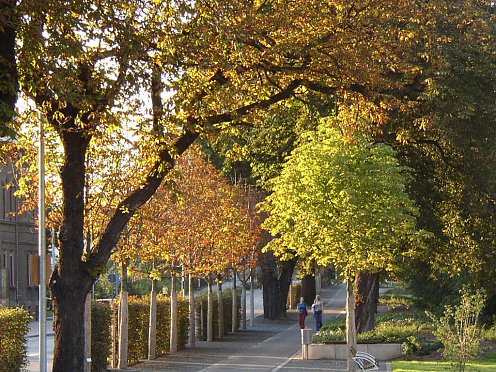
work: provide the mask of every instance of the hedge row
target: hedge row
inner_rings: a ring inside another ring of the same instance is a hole
[[[101,372],[106,371],[111,355],[112,335],[111,331],[112,319],[112,311],[110,303],[92,302],[91,346],[92,372]]]
[[[11,308],[7,309],[0,309],[0,354],[1,358],[0,363],[0,372],[10,372],[19,371],[26,367],[27,361],[26,337],[29,330],[29,322],[33,319],[26,310],[19,308]]]
[[[205,293],[196,298],[196,316],[197,322],[196,326],[197,334],[197,338],[204,341],[207,340],[207,317],[208,295]],[[223,302],[224,334],[226,334],[232,330],[232,290],[223,291]],[[218,339],[218,318],[219,310],[217,293],[213,291],[213,339]],[[241,291],[237,290],[237,323],[236,328],[239,328],[241,317]]]
[[[128,302],[128,365],[135,364],[148,357],[148,334],[150,303],[150,296],[130,296]],[[165,355],[170,349],[170,298],[162,295],[157,295],[157,319],[156,342],[156,356]],[[189,322],[188,315],[188,303],[186,299],[178,299],[178,349],[184,349],[187,343]],[[115,303],[113,313],[114,321],[117,322],[117,303]],[[117,327],[113,328],[117,331]]]

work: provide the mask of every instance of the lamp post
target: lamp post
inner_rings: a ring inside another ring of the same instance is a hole
[[[39,219],[38,224],[38,243],[40,262],[39,300],[39,346],[40,372],[47,372],[47,366],[46,333],[46,260],[45,213],[45,159],[44,136],[44,117],[40,112],[39,117],[39,155],[38,160],[39,170],[38,175],[39,179],[38,198],[38,215]]]

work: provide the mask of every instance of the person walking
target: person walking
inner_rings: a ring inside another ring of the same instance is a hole
[[[322,326],[323,303],[321,299],[320,295],[316,295],[316,297],[313,304],[312,303],[312,308],[316,324],[316,331],[319,332],[319,331]]]
[[[298,316],[300,328],[303,329],[305,328],[305,319],[307,315],[307,307],[304,301],[304,297],[300,297],[300,301],[297,305]]]

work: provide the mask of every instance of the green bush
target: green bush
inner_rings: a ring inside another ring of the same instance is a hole
[[[91,356],[92,362],[91,366],[93,372],[97,372],[106,371],[111,354],[111,348],[112,340],[111,333],[112,311],[110,303],[96,302],[92,302],[91,317],[92,321],[91,328]]]
[[[208,298],[206,293],[203,293],[195,299],[196,303],[196,315],[198,322],[196,329],[197,331],[197,336],[199,340],[207,340],[207,314]],[[226,334],[232,330],[232,290],[223,291],[223,306],[224,328],[224,334]],[[218,330],[218,302],[217,293],[213,292],[213,338],[216,339],[218,335],[217,328]],[[237,323],[236,328],[239,328],[241,319],[241,293],[238,289],[237,294]],[[201,327],[202,323],[204,327]]]
[[[479,289],[473,292],[464,287],[460,292],[460,304],[456,306],[445,305],[444,315],[438,318],[432,314],[430,315],[435,324],[434,335],[443,343],[444,347],[442,352],[444,357],[456,365],[456,369],[461,372],[465,370],[466,363],[472,360],[481,353],[481,342],[483,337],[482,330],[478,324],[478,320],[484,306],[485,300],[485,295],[483,291]]]
[[[29,322],[33,319],[26,310],[19,308],[11,308],[9,309],[0,309],[0,353],[1,357],[0,370],[2,372],[13,372],[22,370],[27,364],[26,336],[29,330]]]
[[[402,343],[406,354],[424,355],[438,349],[442,344],[432,337],[432,324],[427,316],[422,312],[411,310],[387,312],[377,316],[377,325],[375,329],[369,332],[358,334],[357,338],[360,343]],[[313,343],[329,343],[346,342],[345,320],[342,316],[328,321],[314,337]]]
[[[496,342],[496,324],[490,328],[486,329],[484,333],[484,339],[492,342]]]
[[[403,307],[408,309],[414,305],[414,301],[412,297],[406,295],[388,294],[383,294],[379,299],[379,303],[382,305],[387,305],[394,308],[399,307]]]

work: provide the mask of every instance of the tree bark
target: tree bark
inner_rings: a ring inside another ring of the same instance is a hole
[[[254,274],[253,269],[250,268],[250,327],[254,327],[255,312],[254,301],[254,289],[255,291],[254,284]]]
[[[238,321],[237,316],[237,292],[236,275],[236,270],[233,269],[232,274],[233,281],[232,292],[232,330],[231,328],[232,334],[236,332],[238,328],[237,321]]]
[[[91,308],[92,298],[92,294],[90,291],[86,297],[85,306],[85,321],[84,319],[85,325],[85,357],[84,372],[91,372],[91,352],[92,348],[91,341],[91,328],[92,318],[91,320],[92,315]]]
[[[178,324],[178,296],[176,290],[176,286],[175,282],[176,278],[173,275],[171,278],[171,310],[170,333],[170,353],[176,353],[177,351]],[[181,280],[182,282],[184,277],[183,275]]]
[[[306,304],[312,304],[315,298],[316,294],[316,287],[315,276],[313,275],[307,275],[302,278],[301,284],[302,282],[302,291],[301,295],[304,299]]]
[[[363,272],[363,271],[356,274],[354,285],[355,301],[356,327],[357,333],[361,333],[369,331],[375,328],[377,308],[379,296],[379,289],[380,273]]]
[[[188,279],[189,302],[189,346],[191,347],[195,347],[195,336],[196,338],[195,331],[195,302],[193,286],[193,278],[191,274],[189,274]]]
[[[244,270],[243,273],[242,287],[241,302],[241,312],[242,316],[241,321],[241,326],[242,330],[246,330],[247,328],[247,319],[246,298],[246,294],[247,296],[246,289],[246,274]]]
[[[355,324],[354,301],[353,288],[352,283],[348,282],[347,285],[346,312],[346,336],[348,353],[347,354],[347,372],[356,372],[355,363],[352,358],[356,354],[357,346],[356,333]]]
[[[224,336],[225,331],[224,318],[223,297],[222,285],[222,281],[220,279],[217,284],[217,289],[218,311],[218,337],[219,339]]]
[[[212,279],[209,275],[207,278],[207,341],[212,343],[213,339],[213,300],[212,283]]]
[[[0,2],[0,80],[2,84],[0,87],[0,135],[3,136],[6,134],[6,124],[13,116],[19,87],[16,60],[15,55],[16,37],[16,33],[18,22],[16,12],[16,0],[4,0]]]
[[[61,177],[64,202],[62,208],[63,219],[59,237],[60,242],[60,257],[59,262],[50,279],[50,287],[54,304],[55,334],[53,372],[84,371],[84,311],[86,298],[96,278],[85,267],[82,258],[84,251],[83,217],[84,213],[85,155],[90,138],[84,136],[76,131],[67,130],[61,133],[65,154],[64,163],[61,169]],[[66,124],[69,128],[75,126],[74,119],[76,111],[72,112],[68,107],[70,115]]]
[[[263,279],[263,292],[264,314],[264,318],[266,318],[274,320],[286,317],[287,298],[291,281],[296,263],[296,258],[291,260],[277,263],[275,258],[272,253],[266,253],[262,255],[261,264]],[[279,265],[280,274],[277,278],[278,265]]]
[[[156,341],[157,309],[157,301],[156,284],[156,280],[152,279],[152,285],[150,297],[150,301],[149,324],[148,349],[148,360],[152,360],[156,359]]]
[[[119,347],[118,368],[120,369],[127,368],[128,358],[128,303],[127,280],[127,265],[123,263],[122,268],[122,280],[121,295],[119,311]]]

